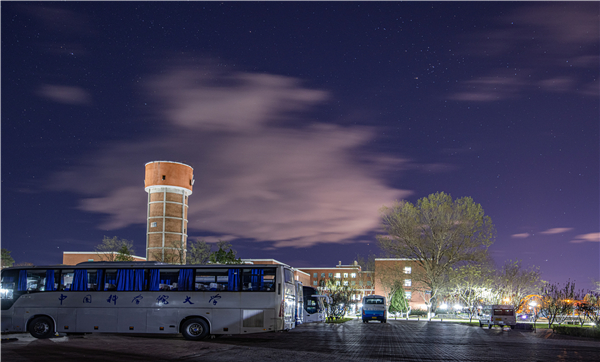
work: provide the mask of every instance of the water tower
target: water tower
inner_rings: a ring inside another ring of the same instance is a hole
[[[146,259],[185,264],[185,257],[187,242],[187,234],[188,198],[191,194],[194,181],[192,167],[183,163],[167,161],[153,161],[145,164],[145,190],[148,194],[147,221],[146,252]]]

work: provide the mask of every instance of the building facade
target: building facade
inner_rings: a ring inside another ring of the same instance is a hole
[[[63,259],[62,264],[67,265],[75,265],[82,262],[91,261],[105,261],[114,259],[110,252],[102,252],[98,253],[94,252],[74,252],[65,251],[63,254]],[[133,261],[146,261],[145,257],[136,256],[132,255]]]

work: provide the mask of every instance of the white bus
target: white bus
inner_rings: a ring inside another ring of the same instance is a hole
[[[1,274],[1,329],[3,333],[28,331],[36,338],[47,338],[59,333],[158,333],[173,334],[182,333],[185,338],[191,340],[200,340],[211,334],[240,334],[287,330],[295,327],[295,287],[292,269],[282,265],[172,265],[155,262],[84,262],[75,266],[15,267],[4,269]]]
[[[328,297],[324,295],[320,295],[317,289],[309,286],[303,286],[304,310],[304,323],[319,322],[325,322],[327,316],[326,309],[324,305],[324,300]]]

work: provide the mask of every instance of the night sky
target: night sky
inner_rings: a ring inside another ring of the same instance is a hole
[[[146,203],[144,164],[161,160],[182,162],[194,167],[195,182],[189,210],[189,239],[230,240],[241,258],[274,258],[298,268],[350,264],[357,254],[380,254],[375,237],[380,230],[379,208],[402,198],[412,202],[441,190],[456,198],[469,196],[482,206],[497,228],[497,238],[490,251],[498,266],[510,259],[541,267],[543,279],[554,282],[576,281],[577,288],[590,288],[592,279],[600,279],[599,148],[599,4],[595,2],[374,2],[221,3],[217,2],[1,2],[2,247],[11,250],[16,263],[60,264],[63,251],[91,251],[107,235],[133,240],[136,255],[145,255]]]

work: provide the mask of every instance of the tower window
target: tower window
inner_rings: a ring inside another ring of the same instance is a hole
[[[163,175],[162,178],[162,180],[166,180],[166,175]]]
[[[151,227],[157,227],[157,222],[152,222],[151,225]]]

